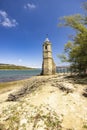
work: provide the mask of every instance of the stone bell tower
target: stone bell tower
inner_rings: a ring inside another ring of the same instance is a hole
[[[52,55],[51,43],[47,37],[43,45],[43,58],[42,71],[42,75],[51,75],[56,73],[56,66],[53,60]]]

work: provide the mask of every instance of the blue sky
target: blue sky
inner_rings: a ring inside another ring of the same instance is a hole
[[[64,44],[70,39],[67,37],[75,32],[70,28],[62,27],[58,27],[59,19],[60,17],[67,16],[80,13],[83,14],[84,12],[82,8],[81,9],[81,4],[87,0],[0,0],[0,63],[6,63],[11,64],[22,65],[32,67],[41,67],[42,65],[42,46],[47,34],[48,34],[48,37],[52,44],[53,57],[56,64],[57,65],[62,65],[57,57],[57,54],[62,53],[64,48]]]

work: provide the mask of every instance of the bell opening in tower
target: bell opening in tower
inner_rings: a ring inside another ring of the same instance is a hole
[[[45,46],[46,51],[47,50],[47,46]]]

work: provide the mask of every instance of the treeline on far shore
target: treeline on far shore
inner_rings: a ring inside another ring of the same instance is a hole
[[[9,64],[0,64],[0,70],[30,70],[35,68],[33,68],[22,66],[15,65],[11,64],[13,65]]]

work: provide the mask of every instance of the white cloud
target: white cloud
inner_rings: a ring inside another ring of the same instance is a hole
[[[0,25],[1,25],[5,27],[14,27],[18,25],[18,24],[15,19],[13,19],[9,18],[8,14],[4,11],[0,10]]]
[[[36,5],[34,4],[26,3],[28,4],[24,5],[24,8],[27,9],[35,9],[36,7]]]
[[[5,11],[1,11],[0,9],[0,15],[3,17],[7,17],[7,13]]]

